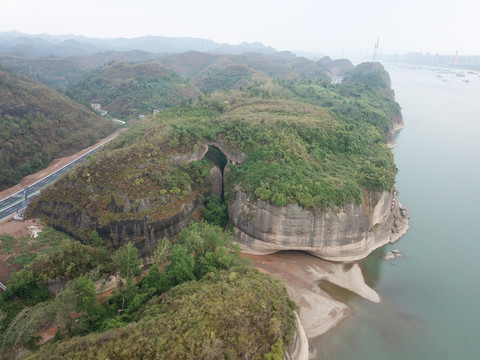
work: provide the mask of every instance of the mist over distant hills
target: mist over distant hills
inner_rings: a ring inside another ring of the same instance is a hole
[[[0,53],[7,54],[14,56],[33,57],[54,56],[63,57],[89,55],[101,52],[140,50],[155,54],[180,53],[192,50],[211,53],[224,54],[240,54],[246,52],[256,52],[265,54],[277,52],[272,47],[268,47],[258,42],[250,43],[245,42],[238,45],[222,44],[206,39],[187,37],[177,38],[158,36],[149,36],[133,38],[109,38],[103,39],[72,35],[58,35],[40,34],[36,35],[26,34],[15,31],[0,32]]]

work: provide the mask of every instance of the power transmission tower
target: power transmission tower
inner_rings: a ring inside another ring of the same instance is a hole
[[[377,52],[379,45],[379,38],[377,38],[377,42],[376,40],[375,45],[372,58],[372,69],[374,70],[376,68],[376,64]]]

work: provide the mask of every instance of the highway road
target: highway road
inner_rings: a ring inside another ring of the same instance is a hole
[[[36,182],[28,187],[28,193],[27,202],[37,196],[42,188],[52,183],[65,173],[71,169],[76,165],[85,161],[88,156],[98,151],[103,146],[109,142],[109,140],[91,150],[87,153],[57,170],[53,173]],[[9,217],[22,209],[22,204],[24,197],[24,192],[23,190],[5,198],[0,200],[0,222],[6,218]]]

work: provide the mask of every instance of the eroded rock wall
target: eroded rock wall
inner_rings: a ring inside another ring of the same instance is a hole
[[[144,217],[133,220],[112,220],[102,226],[98,224],[98,219],[90,216],[86,213],[78,210],[73,210],[73,205],[66,203],[40,203],[35,210],[34,215],[41,217],[47,216],[51,225],[83,241],[87,240],[92,230],[96,230],[101,237],[111,242],[113,246],[117,247],[129,241],[133,241],[136,247],[145,255],[158,241],[164,237],[170,238],[178,234],[183,228],[187,227],[194,216],[195,211],[199,210],[203,206],[199,200],[195,199],[194,201],[184,204],[179,211],[170,217],[155,221],[151,221]]]
[[[408,213],[394,197],[393,193],[385,192],[376,195],[376,199],[372,200],[368,207],[363,204],[348,204],[342,208],[325,211],[305,209],[295,204],[279,207],[260,200],[252,201],[247,194],[238,191],[234,202],[229,208],[229,214],[234,226],[234,236],[243,246],[244,251],[256,254],[268,254],[283,250],[302,250],[324,259],[339,261],[351,261],[363,258],[376,248],[401,237],[408,229]]]

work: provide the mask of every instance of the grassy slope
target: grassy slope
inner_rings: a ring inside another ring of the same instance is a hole
[[[115,130],[113,124],[108,120],[95,115],[85,107],[74,102],[65,96],[24,76],[0,68],[0,169],[0,191],[16,184],[22,177],[47,166],[54,158],[69,155],[86,147]]]

